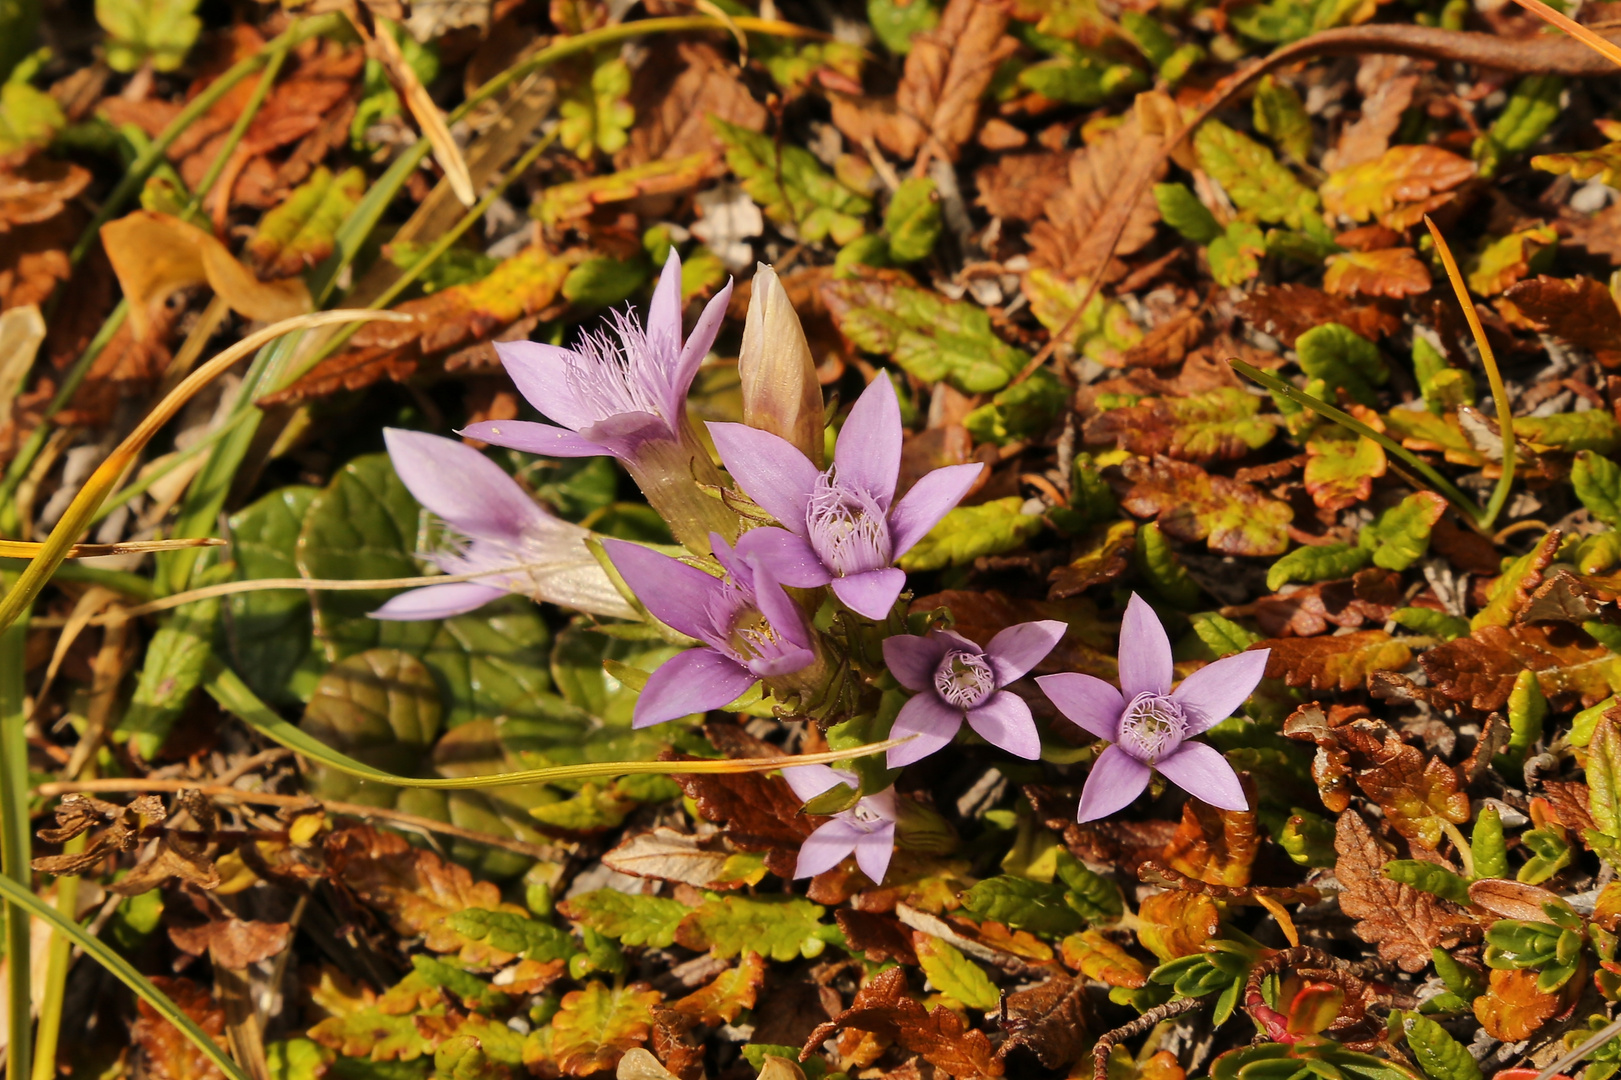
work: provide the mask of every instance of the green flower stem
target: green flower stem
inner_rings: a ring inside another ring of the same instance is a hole
[[[12,624],[0,631],[0,879],[31,896],[31,842],[28,800],[27,742],[25,728],[29,713],[26,701],[25,656],[29,603]],[[15,904],[5,904],[8,1006],[7,1021],[12,1034],[7,1059],[7,1080],[29,1080],[31,1069],[31,941],[28,914]],[[15,590],[19,574],[3,573],[0,580],[8,595]]]
[[[44,991],[35,1039],[32,1080],[55,1080],[57,1072],[56,1059],[61,1027],[63,995],[72,958],[70,941],[62,932],[54,931],[47,952],[47,965]],[[57,878],[56,910],[65,918],[75,920],[81,877],[74,875]],[[84,851],[88,838],[87,834],[81,834],[63,844],[63,854],[76,854]]]

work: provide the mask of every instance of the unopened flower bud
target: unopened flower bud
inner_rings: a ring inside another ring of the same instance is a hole
[[[745,425],[777,434],[803,452],[819,468],[823,459],[825,422],[821,389],[816,377],[815,363],[801,324],[774,269],[761,263],[756,270],[742,341],[739,363]]]

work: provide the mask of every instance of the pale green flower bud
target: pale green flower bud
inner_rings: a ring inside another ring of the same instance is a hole
[[[815,363],[801,324],[774,269],[761,263],[755,275],[742,341],[739,365],[742,388],[744,422],[749,426],[777,434],[802,451],[820,469],[823,459],[825,422],[821,389],[816,377]]]

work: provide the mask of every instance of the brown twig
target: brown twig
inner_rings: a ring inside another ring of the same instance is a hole
[[[319,808],[331,813],[365,819],[373,819],[462,839],[510,851],[539,860],[557,860],[565,854],[560,849],[496,836],[417,815],[395,810],[305,796],[294,796],[245,791],[217,784],[200,784],[184,780],[142,779],[104,779],[74,782],[49,782],[38,786],[34,793],[46,799],[74,792],[120,793],[196,791],[210,798],[234,800],[245,803],[293,808]]]
[[[1094,1080],[1108,1080],[1108,1059],[1114,1046],[1119,1042],[1150,1030],[1166,1019],[1199,1009],[1207,1003],[1211,995],[1178,999],[1146,1011],[1134,1020],[1101,1036],[1094,1046]]]

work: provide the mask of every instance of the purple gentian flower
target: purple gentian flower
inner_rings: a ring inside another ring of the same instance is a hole
[[[816,659],[803,614],[773,577],[749,555],[749,533],[734,550],[716,533],[709,537],[715,557],[726,571],[720,579],[668,556],[628,542],[604,539],[609,557],[631,589],[653,615],[676,630],[704,643],[704,647],[689,649],[668,660],[651,674],[634,707],[633,727],[640,728],[726,705],[736,699],[758,680],[797,672]]]
[[[1018,624],[1000,631],[984,649],[955,632],[935,630],[924,636],[892,636],[882,641],[885,664],[901,685],[915,693],[898,712],[890,737],[916,736],[908,742],[887,751],[887,766],[896,769],[934,753],[952,740],[964,721],[986,741],[1017,756],[1032,760],[1040,756],[1040,742],[1030,710],[1024,699],[1004,689],[1043,659],[1064,635],[1067,626],[1058,620]]]
[[[919,541],[963,498],[983,470],[980,464],[949,466],[927,473],[891,508],[900,467],[903,430],[898,401],[890,379],[882,374],[870,383],[850,412],[837,440],[833,467],[822,472],[799,449],[777,435],[736,423],[709,423],[717,451],[737,485],[786,529],[761,530],[759,558],[784,585],[807,588],[829,584],[844,605],[875,621],[887,616],[905,585],[905,573],[891,564]]]
[[[897,797],[892,787],[881,792],[860,798],[854,806],[833,816],[831,820],[820,826],[803,842],[794,873],[795,878],[812,877],[835,867],[847,856],[853,853],[862,872],[876,884],[881,886],[893,851],[898,813]],[[859,791],[860,784],[856,775],[823,765],[804,765],[783,769],[783,776],[800,800],[805,803],[844,782]]]
[[[1108,816],[1125,807],[1147,788],[1152,768],[1202,801],[1221,809],[1237,811],[1249,809],[1237,774],[1221,753],[1207,744],[1188,741],[1231,715],[1246,700],[1264,674],[1270,650],[1249,651],[1222,658],[1198,670],[1172,690],[1173,671],[1171,649],[1167,634],[1150,606],[1133,593],[1123,620],[1119,648],[1119,689],[1098,678],[1076,672],[1038,677],[1041,690],[1068,719],[1110,745],[1096,760],[1083,790],[1077,820],[1084,822]]]
[[[557,518],[541,507],[499,466],[460,441],[404,429],[384,429],[385,443],[397,473],[414,498],[448,526],[445,547],[422,556],[450,575],[513,568],[512,572],[471,581],[429,585],[398,594],[371,615],[384,620],[438,619],[466,613],[511,592],[600,615],[631,619],[637,617],[586,545],[590,530]]]

